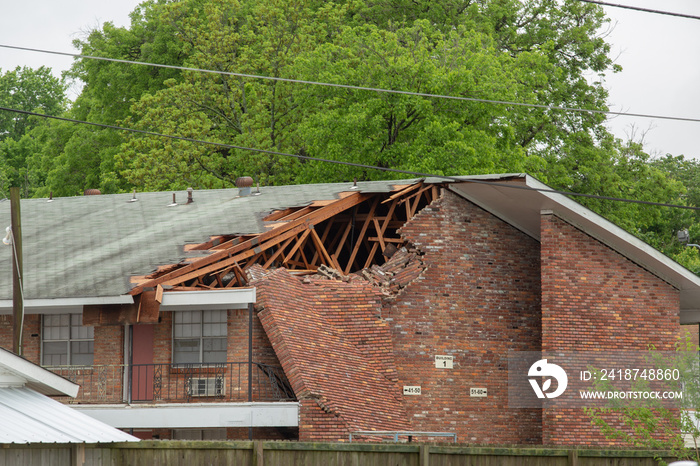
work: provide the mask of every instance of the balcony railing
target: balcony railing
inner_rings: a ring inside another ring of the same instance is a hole
[[[141,364],[128,366],[122,365],[66,366],[49,367],[47,368],[81,386],[77,399],[65,401],[77,403],[135,403],[210,402],[244,402],[249,400],[248,362],[229,362],[217,364]],[[294,401],[295,396],[281,368],[253,362],[251,397],[253,401]]]

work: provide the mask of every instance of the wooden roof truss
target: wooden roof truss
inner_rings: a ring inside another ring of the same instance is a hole
[[[342,192],[339,199],[318,201],[307,206],[274,211],[263,219],[267,230],[260,234],[223,237],[216,237],[205,243],[191,246],[189,250],[207,250],[209,255],[170,266],[138,280],[130,294],[136,295],[149,290],[196,290],[228,288],[247,285],[246,270],[256,263],[265,269],[284,267],[297,274],[314,273],[322,264],[346,274],[377,264],[381,265],[395,248],[405,245],[397,231],[421,209],[438,197],[440,185],[419,183],[399,186],[389,193],[363,193],[355,191]]]

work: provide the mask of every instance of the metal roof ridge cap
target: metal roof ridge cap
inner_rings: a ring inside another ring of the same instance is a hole
[[[543,191],[539,191],[541,195],[546,197],[584,219],[596,225],[629,244],[655,261],[666,267],[683,278],[690,281],[700,288],[700,278],[689,270],[653,247],[597,213],[562,194]],[[563,212],[557,210],[552,213],[573,225],[584,229],[583,231],[635,263],[639,261],[632,258],[607,241],[587,229],[582,224],[569,217]],[[551,190],[552,188],[527,174],[526,179],[526,185],[535,189]],[[684,289],[675,279],[672,283],[680,290]],[[671,282],[665,273],[660,276],[665,280]],[[650,269],[653,264],[640,264]]]

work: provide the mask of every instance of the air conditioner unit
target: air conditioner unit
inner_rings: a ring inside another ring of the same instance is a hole
[[[224,379],[219,377],[207,378],[202,378],[192,377],[186,385],[187,395],[191,397],[208,397],[221,396],[225,395]]]

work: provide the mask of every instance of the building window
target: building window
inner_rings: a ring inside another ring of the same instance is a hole
[[[172,434],[173,440],[207,440],[211,441],[222,440],[227,440],[227,433],[226,428],[211,428],[207,429],[173,429]]]
[[[75,365],[92,365],[94,360],[94,327],[82,325],[82,314],[51,314],[42,316],[42,364],[46,366]]]
[[[173,363],[177,364],[200,363],[225,363],[227,359],[227,311],[178,311],[173,313]]]

